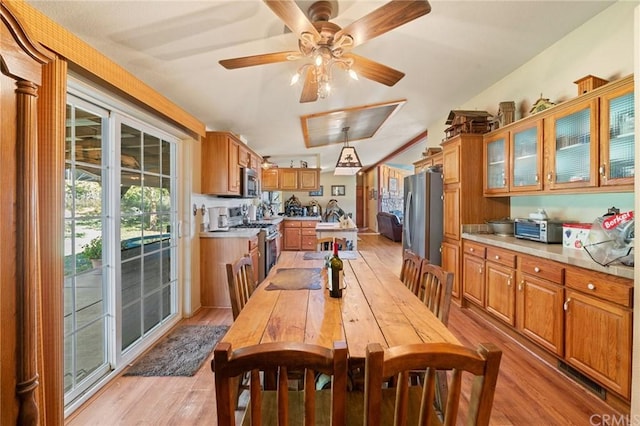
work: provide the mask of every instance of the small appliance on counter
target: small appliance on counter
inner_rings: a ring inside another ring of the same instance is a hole
[[[546,213],[543,209],[539,209],[536,213],[530,213],[528,218],[515,218],[514,223],[513,231],[516,238],[524,239],[546,243],[563,243],[563,225],[570,221],[553,220],[549,219]]]
[[[209,223],[209,231],[229,231],[229,209],[226,207],[208,207]]]

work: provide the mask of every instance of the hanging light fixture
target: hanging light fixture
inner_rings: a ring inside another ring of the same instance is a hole
[[[345,135],[344,145],[341,151],[335,168],[334,175],[355,175],[362,167],[361,163],[354,147],[348,145],[348,135],[349,127],[343,127],[342,131]]]

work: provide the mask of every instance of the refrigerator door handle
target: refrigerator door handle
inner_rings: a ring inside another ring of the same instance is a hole
[[[411,248],[411,232],[410,234],[411,227],[410,218],[412,198],[412,193],[410,190],[407,194],[407,198],[405,201],[405,208],[403,224],[403,231],[407,244],[406,244],[408,248]]]

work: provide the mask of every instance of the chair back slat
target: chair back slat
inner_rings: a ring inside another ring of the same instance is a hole
[[[492,344],[483,344],[475,351],[459,345],[444,343],[425,343],[396,346],[383,350],[379,343],[370,343],[367,348],[365,368],[365,393],[364,424],[374,426],[382,424],[386,425],[425,424],[452,425],[456,424],[460,408],[461,388],[463,373],[475,376],[470,395],[466,420],[467,424],[488,425],[490,416],[501,357],[501,351]],[[445,413],[438,413],[435,402],[438,375],[442,370],[450,372],[449,391],[443,405]],[[423,386],[408,386],[408,376],[411,371],[420,370],[426,371]],[[383,393],[383,385],[389,377],[398,377],[396,393]],[[394,407],[393,413],[383,412],[382,407]],[[395,401],[387,401],[392,396]]]
[[[429,309],[446,325],[448,324],[449,311],[451,302],[453,282],[453,273],[446,271],[440,266],[429,263],[427,260],[423,260],[420,269],[420,280],[418,296]]]
[[[226,264],[227,277],[229,293],[231,304],[234,321],[248,301],[256,286],[253,269],[253,264],[250,257],[247,255],[230,264]]]
[[[400,279],[414,294],[418,295],[420,275],[420,271],[423,258],[418,255],[409,249],[405,249],[403,252],[403,261],[400,275]]]

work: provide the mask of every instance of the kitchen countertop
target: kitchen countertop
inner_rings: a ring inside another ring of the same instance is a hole
[[[243,228],[239,229],[234,229],[227,231],[204,231],[199,233],[199,238],[251,238],[257,236],[260,230],[259,228]]]
[[[513,237],[498,236],[494,234],[474,233],[462,233],[462,238],[506,249],[547,259],[596,271],[631,279],[634,279],[634,268],[617,263],[606,267],[600,265],[591,259],[587,253],[583,250],[579,250],[564,248],[562,244],[548,244],[532,241],[524,240]]]
[[[357,232],[357,227],[346,228],[342,227],[341,226],[339,222],[325,222],[321,223],[316,224],[316,231],[330,231],[328,232],[335,231],[337,232],[342,231],[353,231]]]
[[[321,221],[321,217],[319,216],[283,216],[284,220],[291,220],[310,221]]]

